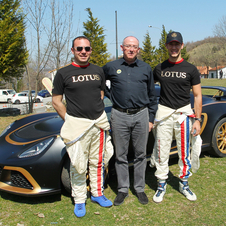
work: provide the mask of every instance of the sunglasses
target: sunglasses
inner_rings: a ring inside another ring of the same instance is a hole
[[[84,48],[86,52],[87,52],[91,51],[91,47],[87,46],[85,47],[77,46],[79,47],[74,47],[74,49],[80,52],[81,52]]]

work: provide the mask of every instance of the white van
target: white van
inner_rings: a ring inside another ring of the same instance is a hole
[[[16,94],[15,90],[11,89],[0,89],[0,102],[8,102],[8,103],[10,102],[12,97],[13,97],[14,94]]]

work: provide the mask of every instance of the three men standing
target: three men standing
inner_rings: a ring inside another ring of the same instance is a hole
[[[86,196],[86,175],[87,163],[89,163],[89,169],[91,188],[91,200],[104,207],[110,207],[113,203],[103,195],[103,165],[108,163],[113,151],[112,145],[106,145],[108,135],[109,125],[104,109],[103,103],[105,84],[105,78],[111,82],[110,89],[106,88],[106,96],[110,98],[113,104],[111,115],[111,125],[116,157],[115,165],[118,183],[118,193],[113,205],[121,205],[127,196],[130,185],[128,163],[128,150],[130,141],[134,151],[134,188],[140,204],[148,204],[148,199],[144,191],[145,186],[146,154],[146,149],[149,133],[153,129],[154,117],[156,122],[156,135],[154,153],[154,162],[157,169],[155,174],[158,179],[158,188],[153,198],[154,202],[162,202],[166,189],[166,181],[169,170],[168,162],[172,139],[175,134],[178,148],[180,172],[179,176],[181,180],[179,186],[180,192],[190,200],[196,200],[195,194],[190,190],[187,180],[191,175],[190,150],[191,134],[196,137],[200,132],[200,128],[202,105],[202,98],[199,73],[195,67],[182,59],[181,52],[183,45],[183,40],[180,32],[172,32],[167,35],[166,45],[169,55],[169,59],[156,67],[153,75],[151,67],[146,63],[137,59],[140,48],[138,39],[130,35],[124,39],[121,48],[123,52],[123,58],[107,63],[102,69],[88,62],[92,50],[89,40],[83,36],[75,38],[71,49],[75,59],[72,64],[58,71],[54,80],[53,97],[53,105],[60,116],[65,122],[61,131],[61,135],[65,142],[71,162],[70,172],[72,189],[72,193],[75,203],[74,213],[78,217],[84,216],[86,212],[85,206]],[[157,100],[155,94],[154,80],[159,81],[161,85],[161,93],[157,112]],[[190,103],[190,87],[194,95],[194,116]],[[67,108],[62,103],[63,93],[66,96]],[[107,160],[104,161],[104,156],[108,156]]]

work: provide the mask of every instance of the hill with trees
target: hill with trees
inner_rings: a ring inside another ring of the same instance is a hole
[[[195,42],[189,42],[185,43],[186,48],[189,55],[189,62],[190,62],[197,66],[206,66],[215,67],[219,65],[226,65],[226,38],[213,37],[209,37],[202,40]]]

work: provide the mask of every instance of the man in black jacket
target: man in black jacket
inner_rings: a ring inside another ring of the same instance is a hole
[[[148,198],[144,192],[145,182],[146,158],[146,146],[148,139],[149,133],[153,127],[153,123],[157,105],[157,103],[154,91],[154,81],[151,67],[146,63],[137,59],[140,48],[139,47],[139,41],[134,36],[127,36],[124,40],[121,46],[123,53],[123,58],[106,64],[103,68],[105,74],[106,80],[110,80],[111,84],[110,90],[107,90],[106,96],[110,98],[113,104],[111,115],[111,122],[114,145],[115,145],[116,161],[115,165],[118,182],[118,194],[114,201],[114,205],[121,205],[128,194],[129,184],[130,186],[129,178],[128,161],[127,159],[129,142],[131,138],[135,158],[134,161],[134,187],[139,201],[143,204],[148,204]]]

